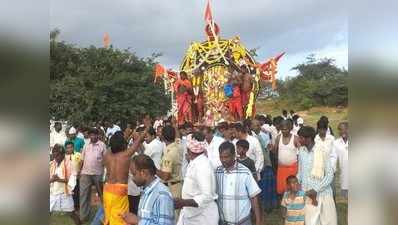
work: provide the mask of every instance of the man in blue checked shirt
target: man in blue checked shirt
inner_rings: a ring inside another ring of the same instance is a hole
[[[253,177],[251,171],[246,167],[236,161],[234,145],[230,142],[225,142],[220,145],[219,149],[220,159],[222,166],[218,167],[215,171],[217,188],[218,199],[217,201],[219,208],[220,219],[223,225],[252,225],[251,216],[251,209],[253,209],[255,216],[255,225],[265,225],[265,220],[263,224],[259,202],[259,194],[261,191]]]
[[[334,174],[329,158],[330,157],[323,147],[323,145],[315,144],[314,140],[316,133],[314,128],[307,126],[302,126],[298,132],[300,145],[298,163],[299,161],[297,178],[302,187],[302,190],[306,192],[306,195],[314,201],[315,200],[319,203],[316,205],[306,203],[304,212],[305,214],[305,225],[337,225],[337,216],[335,204],[333,197],[333,192],[331,186]]]
[[[139,186],[143,186],[144,188],[143,192],[142,192],[138,209],[138,217],[130,212],[121,215],[124,220],[127,224],[150,225],[175,225],[174,210],[175,210],[172,196],[168,188],[161,182],[159,178],[155,176],[156,172],[156,167],[153,161],[149,156],[143,155],[138,155],[133,158],[130,164],[130,171],[133,176],[133,181]]]

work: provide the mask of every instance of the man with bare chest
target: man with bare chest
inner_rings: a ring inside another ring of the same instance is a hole
[[[106,152],[104,159],[104,164],[106,168],[106,181],[103,192],[103,198],[105,217],[104,224],[121,225],[125,224],[120,215],[129,211],[128,192],[128,178],[130,158],[137,150],[141,144],[144,138],[144,133],[138,138],[130,148],[127,148],[127,143],[121,131],[118,131],[111,137],[110,142],[111,151]]]
[[[246,65],[243,65],[240,67],[242,75],[241,92],[241,103],[244,110],[244,114],[245,114],[247,105],[249,101],[250,93],[252,89],[252,78]]]

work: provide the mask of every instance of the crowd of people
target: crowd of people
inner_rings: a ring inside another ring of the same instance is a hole
[[[67,212],[76,224],[87,222],[94,224],[139,224],[218,225],[235,225],[266,224],[264,219],[271,211],[280,209],[286,224],[327,225],[337,225],[335,176],[338,164],[340,168],[341,197],[348,199],[348,147],[349,141],[348,122],[342,120],[338,126],[338,137],[335,137],[327,117],[323,115],[317,123],[316,128],[305,125],[303,118],[293,112],[282,111],[282,115],[273,118],[269,115],[258,115],[254,118],[233,123],[219,122],[214,128],[203,125],[195,126],[187,122],[180,126],[174,117],[152,120],[147,116],[136,126],[128,125],[122,130],[120,126],[107,122],[103,124],[94,123],[88,128],[71,126],[66,128],[59,122],[55,123],[50,135],[50,212]],[[93,196],[99,199],[97,207],[92,206]],[[90,212],[96,208],[94,219],[90,217]]]

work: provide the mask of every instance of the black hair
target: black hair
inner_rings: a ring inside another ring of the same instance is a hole
[[[290,113],[291,115],[295,113],[293,110],[290,110]]]
[[[258,115],[254,118],[256,119],[263,123],[266,123],[266,117],[263,115]]]
[[[91,134],[99,135],[99,130],[96,128],[90,128],[88,131],[89,136]]]
[[[292,116],[293,123],[297,125],[297,120],[299,117],[300,116],[296,114]]]
[[[219,151],[220,155],[223,151],[229,151],[230,154],[235,155],[235,148],[234,144],[230,143],[232,142],[226,141],[222,143],[219,147]]]
[[[218,124],[217,128],[220,129],[228,129],[228,123],[224,121],[225,122],[222,122],[218,123]]]
[[[188,76],[188,74],[184,71],[180,71],[180,76],[183,75]]]
[[[289,119],[288,119],[281,121],[280,125],[282,126],[286,125],[290,127],[291,129],[293,126],[293,120]]]
[[[249,133],[251,125],[251,119],[244,119],[243,121],[243,125],[246,130],[247,133]]]
[[[287,110],[285,109],[282,110],[282,115],[287,115]]]
[[[284,117],[278,116],[276,117],[274,117],[273,122],[274,127],[275,126],[279,126],[284,119],[282,118]]]
[[[110,141],[111,152],[113,153],[117,153],[123,151],[127,148],[127,143],[124,137],[123,132],[119,131],[117,131],[111,136]]]
[[[189,122],[185,122],[183,125],[184,129],[193,128],[193,124]]]
[[[156,132],[154,128],[153,127],[149,127],[147,131],[148,134],[152,136],[156,136]]]
[[[55,144],[52,150],[52,152],[55,150],[60,152],[61,154],[65,154],[65,149],[62,145],[58,144]]]
[[[236,144],[236,146],[239,146],[245,149],[246,150],[250,149],[249,148],[249,142],[247,140],[241,139],[242,140],[238,140]]]
[[[326,129],[327,131],[328,127],[328,123],[324,120],[319,120],[317,123],[317,130],[322,129]]]
[[[316,133],[314,128],[309,126],[304,126],[300,128],[297,134],[302,137],[307,138],[311,138],[313,141],[316,135]]]
[[[328,117],[324,116],[321,116],[319,120],[319,121],[323,121],[327,123],[328,125],[329,122]]]
[[[294,175],[289,175],[286,179],[286,183],[290,183],[293,179],[296,179],[297,181],[297,177]]]
[[[71,141],[66,141],[65,143],[65,147],[69,145],[75,146],[73,145],[75,144]]]
[[[247,133],[247,131],[245,127],[241,124],[240,123],[236,123],[234,126],[237,131],[243,133]]]
[[[131,163],[134,163],[136,169],[139,170],[148,170],[152,176],[156,174],[156,167],[153,160],[148,156],[144,154],[139,154],[141,155],[134,156],[131,161]]]
[[[200,142],[201,142],[205,140],[205,137],[203,133],[198,131],[192,133],[192,138]]]
[[[62,129],[62,123],[58,121],[54,123],[54,127],[58,125],[59,127],[60,125]]]
[[[136,132],[142,132],[146,129],[145,128],[143,125],[142,127],[138,127],[136,128]]]
[[[265,117],[264,123],[270,125],[272,125],[273,121],[272,123],[272,120],[270,116],[266,116],[268,117]]]
[[[212,133],[213,135],[214,131],[211,127],[207,126],[204,126],[204,128],[203,126],[201,130],[203,131],[207,131],[208,133]]]
[[[170,126],[171,125],[166,125],[162,130],[162,135],[166,141],[170,142],[174,142],[175,141],[175,137],[176,135],[174,127]]]

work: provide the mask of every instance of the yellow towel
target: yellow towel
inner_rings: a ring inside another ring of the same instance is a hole
[[[103,196],[104,210],[105,214],[104,225],[124,225],[126,224],[120,216],[122,214],[129,211],[129,205],[127,192],[128,192],[127,184],[109,184],[107,182],[104,186]]]

